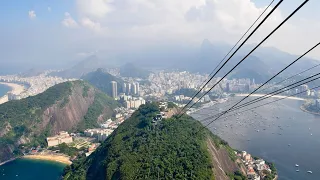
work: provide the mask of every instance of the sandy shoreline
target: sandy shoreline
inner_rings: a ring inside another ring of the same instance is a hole
[[[0,162],[0,166],[10,162],[16,160],[16,158],[12,158],[6,161]]]
[[[13,83],[1,82],[0,83],[1,84],[8,86],[13,90],[9,91],[15,94],[21,94],[25,89],[26,88],[22,85],[17,84]],[[2,104],[8,101],[8,96],[6,95],[2,96],[4,97],[0,97],[0,104]]]
[[[306,99],[295,97],[290,97],[279,95],[275,95],[271,97],[276,98],[284,98],[294,100],[298,100],[303,101]],[[254,94],[250,95],[250,97],[260,97],[266,95],[264,94]],[[236,96],[240,96],[240,97],[249,95],[247,94],[236,94]],[[270,96],[265,96],[268,97]]]
[[[69,157],[60,155],[52,155],[40,154],[38,155],[26,155],[21,158],[31,159],[44,160],[53,161],[65,164],[70,165],[73,163],[71,162]]]

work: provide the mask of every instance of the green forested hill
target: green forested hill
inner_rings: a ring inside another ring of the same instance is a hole
[[[118,93],[123,92],[122,88],[122,84],[125,82],[123,80],[112,75],[107,72],[103,69],[100,68],[95,71],[89,73],[81,77],[83,80],[87,81],[92,85],[105,93],[109,95],[111,95],[112,90],[110,82],[112,81],[116,81],[118,83],[117,87],[118,91]]]
[[[0,105],[0,162],[10,158],[21,153],[19,147],[26,146],[34,146],[41,145],[46,146],[45,138],[50,135],[53,135],[62,130],[66,131],[77,130],[82,130],[86,128],[98,126],[97,122],[100,115],[106,118],[111,116],[114,108],[118,106],[118,103],[98,90],[97,90],[87,83],[82,81],[75,81],[71,82],[67,82],[55,85],[44,92],[38,95],[19,100],[11,101]]]
[[[225,142],[205,129],[197,134],[193,134],[203,126],[200,123],[189,116],[185,116],[179,119],[173,118],[164,120],[156,125],[152,123],[152,118],[159,112],[158,105],[149,103],[141,106],[131,117],[118,127],[98,149],[86,159],[81,161],[75,162],[70,166],[65,169],[64,179],[68,180],[85,179],[91,180],[96,179],[102,180],[107,179],[151,179],[158,179],[159,176],[162,179],[215,179],[213,168],[219,168],[213,166],[211,155],[208,150],[208,139],[212,139],[217,149],[231,149]],[[226,150],[227,157],[223,160],[236,166],[229,156]],[[226,176],[226,172],[222,175]]]

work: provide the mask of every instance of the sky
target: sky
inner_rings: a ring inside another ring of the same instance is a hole
[[[138,48],[142,49],[151,45],[164,44],[177,44],[199,47],[204,39],[208,39],[213,42],[221,42],[234,44],[270,2],[269,0],[29,0],[25,1],[17,0],[2,0],[0,8],[2,15],[0,19],[1,26],[0,31],[0,62],[16,62],[22,64],[34,63],[51,64],[60,64],[76,59],[80,59],[94,53],[116,51],[121,53],[129,49]],[[311,0],[264,44],[264,46],[272,46],[292,54],[301,54],[320,41],[320,1]],[[285,0],[274,13],[248,43],[256,43],[261,40],[302,2],[302,0]],[[316,48],[309,56],[320,60],[320,48]],[[280,0],[275,0],[273,6]]]

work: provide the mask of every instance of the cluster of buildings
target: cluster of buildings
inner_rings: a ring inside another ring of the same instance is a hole
[[[96,139],[97,141],[102,142],[116,129],[119,125],[125,121],[125,119],[129,118],[134,111],[125,109],[126,108],[116,108],[115,111],[114,117],[113,117],[115,120],[108,119],[108,120],[100,124],[100,128],[90,129],[88,129],[84,131],[84,135],[87,137],[92,137]]]
[[[193,98],[191,97],[190,97],[183,95],[178,95],[173,97],[173,101],[178,102],[182,102],[189,101]],[[197,102],[199,100],[200,104],[201,103],[209,102],[211,101],[211,97],[210,99],[209,95],[205,95],[204,97],[200,99],[200,101],[198,98],[194,98],[193,101],[193,102]]]
[[[121,88],[122,94],[129,95],[139,95],[140,90],[140,86],[139,82],[133,82],[131,83],[123,83]],[[118,83],[116,81],[112,81],[110,82],[112,91],[111,92],[111,97],[116,98],[114,99],[118,98]]]
[[[225,92],[229,93],[232,92],[248,92],[255,87],[255,79],[249,80],[251,79],[246,78],[243,78],[239,79],[232,79],[230,80],[226,79],[222,82],[222,86],[224,87]]]
[[[262,179],[266,176],[265,171],[269,172],[270,173],[272,172],[270,168],[263,159],[257,159],[255,160],[250,154],[245,151],[240,152],[242,153],[235,152],[236,154],[242,161],[245,164],[247,176],[249,180],[258,180]]]
[[[109,119],[105,122],[101,124],[100,123],[100,128],[91,129],[87,129],[84,131],[84,135],[87,137],[91,137],[96,138],[97,141],[102,142],[117,128],[119,124],[120,124],[124,121],[124,117],[122,114],[118,113],[116,113],[115,116],[116,119],[117,120],[113,121],[110,119]]]
[[[68,81],[72,81],[76,79],[65,79],[58,77],[47,76],[47,73],[44,73],[37,76],[27,77],[22,77],[19,75],[12,75],[0,76],[0,82],[15,83],[24,85],[27,88],[22,93],[18,94],[14,94],[11,92],[8,93],[8,100],[16,100],[36,95],[43,92],[49,88],[57,84],[62,83]]]
[[[120,94],[120,100],[124,102],[124,107],[128,109],[137,109],[141,106],[140,105],[147,103],[146,102],[142,97],[137,97],[127,96],[123,93],[124,94]]]
[[[306,85],[302,85],[295,89],[294,88],[294,92],[292,93],[298,94],[299,97],[307,97],[305,96],[318,97],[320,95],[318,91],[317,93],[315,90],[309,88],[308,85],[304,84]]]
[[[139,95],[140,90],[140,86],[139,82],[135,82],[131,83],[123,83],[122,86],[122,93],[125,93],[127,95]]]
[[[161,98],[167,94],[171,94],[177,90],[185,88],[190,89],[194,89],[199,90],[202,86],[204,81],[208,80],[208,75],[195,74],[184,71],[182,72],[177,71],[173,72],[168,72],[160,71],[162,72],[153,73],[149,76],[148,80],[151,84],[147,86],[141,86],[141,92],[147,96],[157,97]],[[257,87],[254,79],[243,78],[241,79],[224,79],[216,86],[210,92],[217,92],[220,94],[223,92],[231,93],[232,92],[248,92],[253,89]],[[218,81],[222,78],[218,77],[213,79],[203,88],[202,92],[207,91]],[[175,96],[175,101],[181,101],[188,100],[188,97],[179,96]],[[208,99],[203,101],[209,100]]]
[[[177,71],[173,72],[166,72],[163,71],[159,72],[150,74],[148,80],[151,84],[150,85],[141,87],[142,90],[144,94],[148,94],[149,96],[153,96],[158,97],[163,96],[166,94],[171,94],[175,91],[179,89],[186,88],[198,88],[207,77],[199,74],[193,74],[186,71],[180,72]]]
[[[130,83],[123,83],[122,87],[122,94],[121,92],[118,96],[118,85],[116,81],[110,81],[112,89],[111,94],[111,95],[113,98],[118,99],[124,103],[125,108],[130,109],[135,109],[139,108],[140,105],[145,104],[146,101],[141,97],[137,97],[139,94],[140,90],[140,86],[138,82]]]
[[[88,137],[93,137],[97,139],[97,141],[102,142],[113,132],[113,129],[97,128],[95,129],[88,129],[84,131],[85,136]]]
[[[86,157],[87,157],[93,152],[97,149],[98,146],[99,148],[100,144],[101,143],[94,143],[90,145],[87,150],[88,152],[85,153]]]
[[[71,143],[73,142],[73,138],[72,137],[68,132],[62,131],[58,133],[58,135],[51,137],[47,137],[47,140],[46,138],[48,145],[48,147],[56,146],[63,143],[67,143],[65,144]]]

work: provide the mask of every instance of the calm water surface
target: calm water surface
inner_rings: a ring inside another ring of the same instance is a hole
[[[5,85],[1,84],[0,85],[0,97],[4,96],[7,92],[11,90],[11,88]]]
[[[12,161],[1,166],[0,167],[0,180],[58,180],[60,177],[62,173],[65,166],[66,165],[54,162],[37,160],[22,159],[19,159]]]
[[[226,119],[220,119],[214,122],[210,127],[211,131],[223,138],[234,148],[247,151],[253,155],[261,157],[268,161],[275,163],[278,170],[280,180],[311,180],[320,179],[320,116],[313,115],[300,110],[301,101],[291,100],[283,100],[275,103],[236,115],[230,116]],[[210,110],[206,109],[199,111],[202,115],[194,114],[193,116],[200,120],[208,114],[215,114],[220,110],[226,110],[230,101],[210,108]],[[308,174],[309,169],[314,174]],[[301,172],[295,172],[298,168]],[[243,107],[240,111],[247,109]],[[295,167],[297,163],[299,167]],[[263,102],[265,104],[268,100]],[[207,124],[208,122],[203,123]]]

